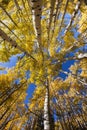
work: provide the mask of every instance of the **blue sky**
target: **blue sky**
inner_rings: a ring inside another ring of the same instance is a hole
[[[16,65],[17,59],[18,61],[18,56],[22,56],[20,54],[12,56],[8,62],[0,62],[0,66],[8,68],[10,68]],[[30,84],[26,92],[27,93],[26,100],[25,98],[24,102],[26,105],[29,101],[29,97],[30,99],[32,97],[32,93],[33,93],[36,86],[34,84]],[[69,72],[69,67],[74,64],[75,60],[69,60],[65,62],[62,64],[62,70]],[[67,75],[61,72],[60,72],[59,76],[63,78],[64,80],[67,76]],[[0,70],[0,74],[5,73],[7,72],[5,71]],[[70,55],[72,56],[74,54],[71,53]],[[87,50],[87,45],[85,47]],[[29,75],[28,74],[28,76],[29,76]]]
[[[12,56],[8,62],[0,62],[0,66],[3,67],[10,68],[16,65],[17,60],[17,56],[15,55],[16,56]],[[7,72],[4,70],[0,70],[0,74],[5,73]]]
[[[14,55],[16,56],[12,56],[8,62],[0,62],[0,66],[8,68],[10,68],[16,65],[16,64],[18,57],[19,56],[21,55]],[[33,93],[36,86],[34,84],[30,84],[26,92],[27,94],[26,98],[24,102],[25,104],[29,102],[29,98],[33,97],[32,96],[32,92]],[[64,71],[68,71],[69,73],[69,68],[73,63],[74,65],[74,60],[70,60],[70,61],[65,62],[62,64],[62,68]],[[65,79],[67,75],[62,73],[60,73],[59,76],[63,78],[64,79]],[[5,73],[7,72],[5,71],[1,71],[0,69],[0,74]]]
[[[10,68],[16,65],[17,59],[18,61],[18,56],[22,56],[19,54],[17,55],[15,55],[10,58],[8,62],[0,62],[0,65],[1,67]],[[32,94],[36,86],[34,84],[30,84],[26,92],[27,94],[26,98],[24,102],[25,104],[29,102],[29,98],[32,97]],[[4,70],[0,70],[0,74],[5,74],[7,72]]]
[[[3,62],[5,63],[1,62],[0,61],[0,66],[3,67],[10,68],[16,65],[16,63],[19,55],[20,56],[22,55],[20,54],[12,56],[8,62]],[[33,96],[32,95],[32,94],[36,86],[34,84],[30,84],[26,92],[27,94],[26,98],[24,102],[27,103],[28,103],[28,99]],[[69,67],[74,64],[75,60],[69,60],[67,61],[62,64],[62,68],[64,71],[68,71],[69,73]],[[64,23],[67,25],[68,24],[71,17],[69,14],[66,14],[65,16]],[[74,34],[74,38],[75,36],[76,40],[79,34],[74,27],[73,30],[72,30]],[[59,76],[63,78],[64,80],[67,76],[67,75],[61,72],[60,72]],[[65,30],[62,30],[58,37],[58,40],[61,40],[63,39],[60,39],[60,35],[63,35],[63,31]],[[0,74],[5,73],[7,72],[3,70],[0,70]],[[71,51],[69,57],[71,54],[71,56],[75,53],[71,53]],[[86,47],[87,49],[87,44]]]

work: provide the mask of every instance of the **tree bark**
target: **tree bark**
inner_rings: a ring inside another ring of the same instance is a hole
[[[36,122],[36,117],[35,117],[32,119],[31,128],[30,130],[34,130],[34,129]]]
[[[44,104],[44,130],[51,130],[50,123],[50,109],[49,96],[49,83],[46,88],[46,92]]]
[[[20,50],[22,52],[23,52],[32,59],[37,62],[35,58],[29,53],[24,49],[20,47],[22,46],[19,46],[17,42],[10,37],[1,29],[0,30],[0,36],[1,36],[3,40],[5,40],[10,43],[11,46],[16,48]]]

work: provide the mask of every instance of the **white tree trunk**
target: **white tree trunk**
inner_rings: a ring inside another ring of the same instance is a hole
[[[49,97],[49,87],[47,87],[46,90],[46,92],[44,104],[44,130],[50,130],[50,110]]]
[[[20,51],[25,53],[26,55],[30,57],[34,60],[36,61],[36,59],[32,56],[30,56],[32,55],[28,53],[25,49],[21,48],[21,46],[19,46],[17,42],[11,38],[1,29],[0,30],[0,36],[1,36],[3,40],[5,40],[10,43],[11,46],[16,48],[20,50]]]

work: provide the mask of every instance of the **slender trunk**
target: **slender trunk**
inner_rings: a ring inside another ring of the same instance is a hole
[[[50,124],[50,109],[49,96],[49,85],[47,85],[46,90],[46,92],[44,104],[44,130],[50,130],[51,129]]]
[[[32,119],[31,128],[30,130],[34,130],[34,129],[36,122],[36,117],[35,117]]]

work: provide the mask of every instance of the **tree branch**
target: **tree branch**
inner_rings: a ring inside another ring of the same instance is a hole
[[[2,38],[3,39],[10,43],[11,45],[12,46],[18,49],[22,52],[24,52],[24,53],[35,61],[38,61],[36,59],[25,50],[18,45],[16,41],[11,38],[1,29],[0,30],[0,35]]]

